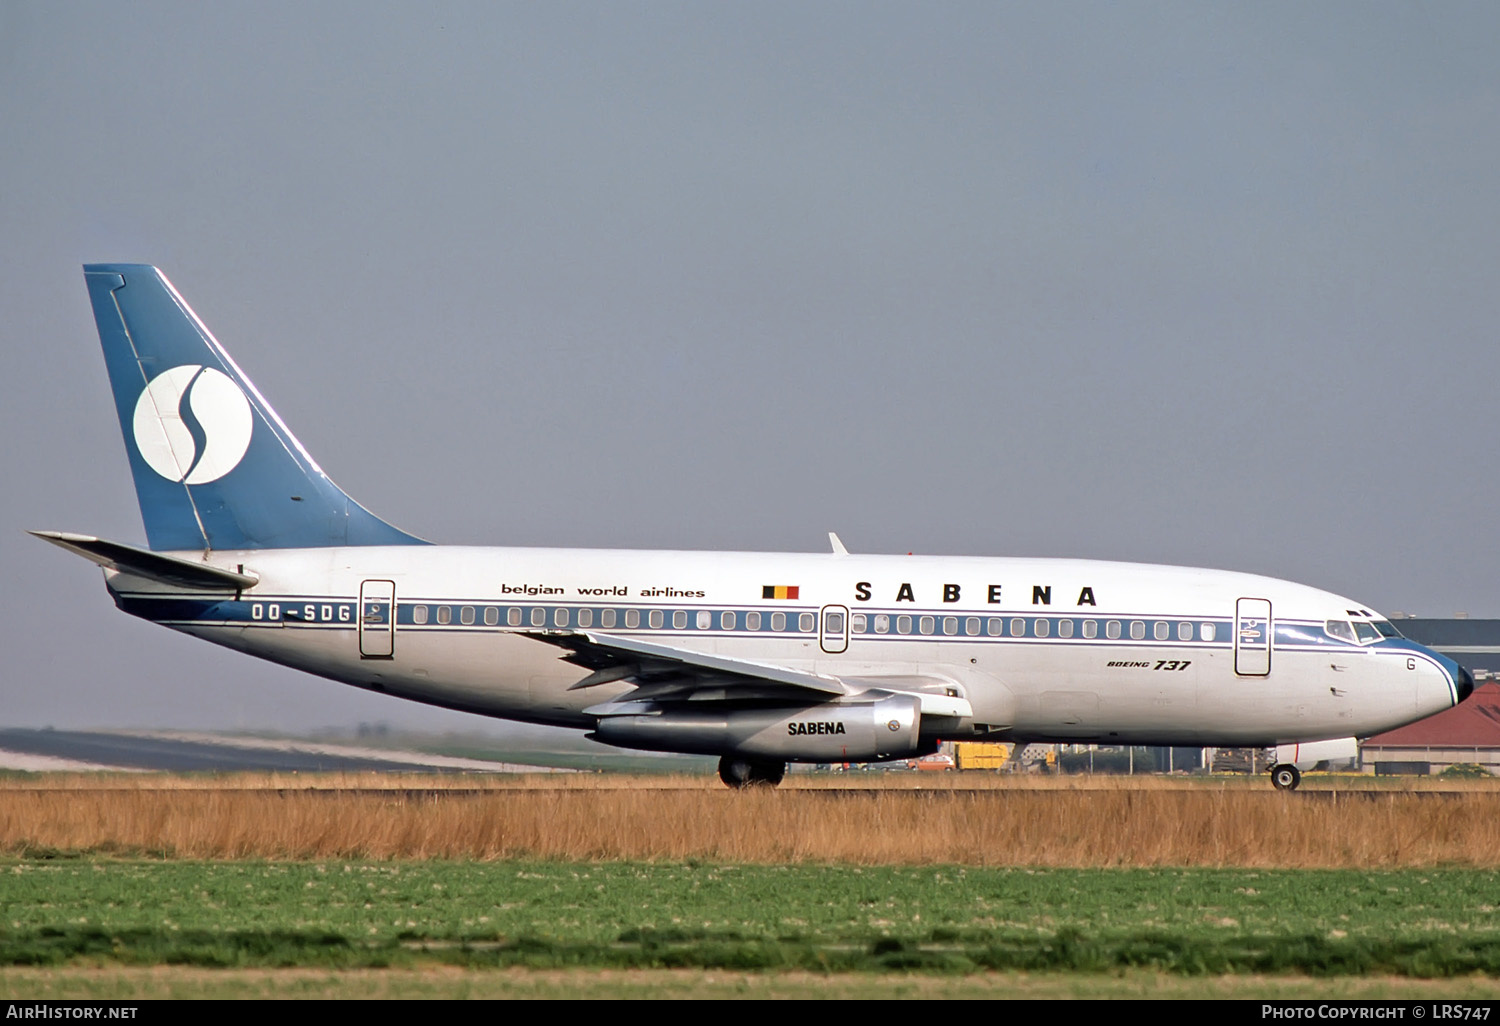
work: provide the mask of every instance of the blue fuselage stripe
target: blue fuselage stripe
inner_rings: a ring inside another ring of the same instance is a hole
[[[681,637],[738,637],[819,636],[818,606],[678,606],[536,602],[523,604],[405,598],[397,604],[395,627],[404,632],[475,632],[512,633],[542,629],[654,634]],[[894,642],[917,641],[1129,646],[1226,649],[1232,647],[1233,617],[1130,614],[1040,616],[1031,611],[972,611],[864,608],[851,611],[850,642]],[[293,595],[236,598],[118,594],[115,601],[124,612],[156,622],[179,627],[222,625],[357,629],[360,612],[357,596]],[[1276,650],[1358,651],[1369,648],[1327,636],[1320,621],[1277,621],[1273,645]],[[369,603],[367,629],[390,630],[389,601]],[[1384,639],[1379,648],[1403,647],[1430,656],[1427,650],[1404,639]]]

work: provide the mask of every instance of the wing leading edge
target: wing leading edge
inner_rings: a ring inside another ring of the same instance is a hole
[[[525,636],[566,650],[563,660],[592,671],[569,688],[573,691],[615,682],[634,684],[637,690],[585,711],[600,716],[640,713],[640,703],[717,702],[764,700],[806,704],[833,702],[871,691],[910,694],[919,699],[923,716],[972,717],[971,705],[939,678],[907,677],[889,680],[848,678],[697,651],[632,638],[581,631],[523,631]]]

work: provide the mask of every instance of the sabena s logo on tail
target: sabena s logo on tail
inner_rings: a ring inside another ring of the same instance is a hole
[[[139,452],[151,469],[166,479],[191,485],[205,484],[221,478],[235,468],[248,450],[254,423],[252,409],[244,393],[232,379],[217,369],[196,365],[182,365],[170,369],[153,378],[139,396],[133,416],[133,435]]]

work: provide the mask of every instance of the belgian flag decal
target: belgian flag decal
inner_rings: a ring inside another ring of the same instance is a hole
[[[768,585],[762,588],[762,599],[786,599],[795,600],[799,598],[800,586],[784,586]]]

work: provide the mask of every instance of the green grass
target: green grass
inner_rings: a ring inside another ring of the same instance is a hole
[[[1296,975],[1189,976],[1140,970],[1100,973],[983,972],[967,974],[776,972],[652,969],[634,970],[416,967],[384,969],[218,969],[106,966],[50,969],[0,968],[0,995],[31,1000],[66,998],[76,1000],[289,998],[334,999],[470,999],[474,998],[615,999],[644,998],[854,1000],[1023,999],[1036,1000],[1113,998],[1282,1000],[1465,999],[1493,1001],[1500,997],[1500,980],[1477,976],[1433,980],[1391,977],[1316,978]]]
[[[1500,972],[1500,873],[1468,871],[1043,870],[442,862],[209,863],[82,858],[0,861],[0,966],[144,966],[372,968],[424,966],[721,970],[952,974],[992,971],[1112,973],[1141,970],[1182,976],[1250,973],[1435,978]]]

